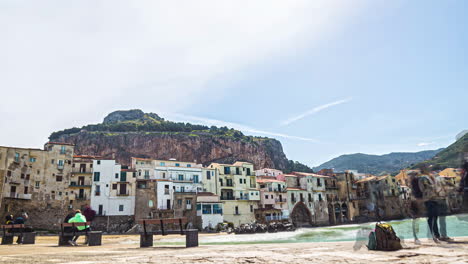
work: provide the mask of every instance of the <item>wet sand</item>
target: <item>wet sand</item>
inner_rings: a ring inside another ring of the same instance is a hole
[[[103,245],[95,247],[82,246],[74,247],[57,247],[57,237],[38,237],[35,245],[0,245],[0,263],[75,263],[83,264],[108,263],[243,263],[378,263],[468,263],[468,237],[456,238],[456,243],[445,243],[438,245],[426,239],[422,239],[422,245],[416,245],[411,241],[405,241],[404,249],[396,252],[369,251],[364,247],[357,251],[353,250],[354,242],[293,243],[260,244],[240,245],[202,245],[196,248],[186,248],[182,246],[159,246],[151,248],[139,249],[139,236],[134,235],[118,236],[105,235],[103,239]],[[155,242],[161,237],[155,236]]]

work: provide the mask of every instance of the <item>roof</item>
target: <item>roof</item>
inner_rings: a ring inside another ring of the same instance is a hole
[[[73,158],[77,158],[92,159],[102,159],[102,157],[101,156],[85,155],[74,155]]]
[[[209,192],[198,192],[197,195],[200,196],[218,196],[216,194]]]
[[[308,176],[320,178],[332,178],[329,176],[321,175],[313,173],[296,172],[294,172],[292,173],[300,176]]]
[[[299,177],[297,175],[289,174],[284,174],[281,176],[290,177]]]
[[[145,158],[141,158],[133,157],[130,159],[143,160],[147,160],[151,161],[153,159]]]
[[[65,145],[74,146],[76,145],[71,143],[57,142],[47,142],[46,145],[48,144],[57,145]]]
[[[256,179],[257,183],[262,183],[273,182],[284,183],[286,182],[274,179],[257,179],[257,181]]]
[[[370,177],[368,177],[357,181],[356,183],[362,183],[371,181],[376,179],[378,177],[372,176]]]
[[[290,187],[286,188],[286,190],[295,191],[306,191],[306,190],[298,188],[293,188]]]

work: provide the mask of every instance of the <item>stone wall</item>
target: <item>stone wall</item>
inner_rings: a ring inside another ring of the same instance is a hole
[[[101,231],[109,233],[125,233],[128,231],[136,224],[134,216],[96,216],[91,225],[91,228],[94,230]]]

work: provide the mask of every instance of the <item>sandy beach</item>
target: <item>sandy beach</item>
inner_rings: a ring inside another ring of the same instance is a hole
[[[416,245],[411,241],[405,241],[404,249],[396,252],[369,251],[364,247],[357,251],[353,250],[354,242],[293,243],[256,244],[242,245],[202,245],[196,248],[186,248],[182,246],[162,246],[140,249],[138,243],[139,237],[134,235],[118,236],[107,235],[103,237],[103,245],[96,247],[81,246],[75,247],[60,247],[56,245],[57,237],[38,237],[35,245],[0,245],[0,263],[74,263],[78,264],[97,263],[370,263],[468,263],[468,237],[457,238],[455,243],[445,243],[437,245],[426,239],[422,239],[422,245]],[[160,238],[155,236],[155,241]]]

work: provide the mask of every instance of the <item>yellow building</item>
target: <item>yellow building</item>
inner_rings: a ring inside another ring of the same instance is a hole
[[[255,209],[257,209],[260,198],[260,192],[258,188],[254,171],[254,167],[252,163],[244,162],[237,162],[233,164],[227,164],[213,163],[208,166],[209,169],[215,169],[218,176],[218,185],[216,194],[220,196],[220,200],[223,202],[224,212],[223,211],[224,221],[231,222],[236,226],[255,221]]]

